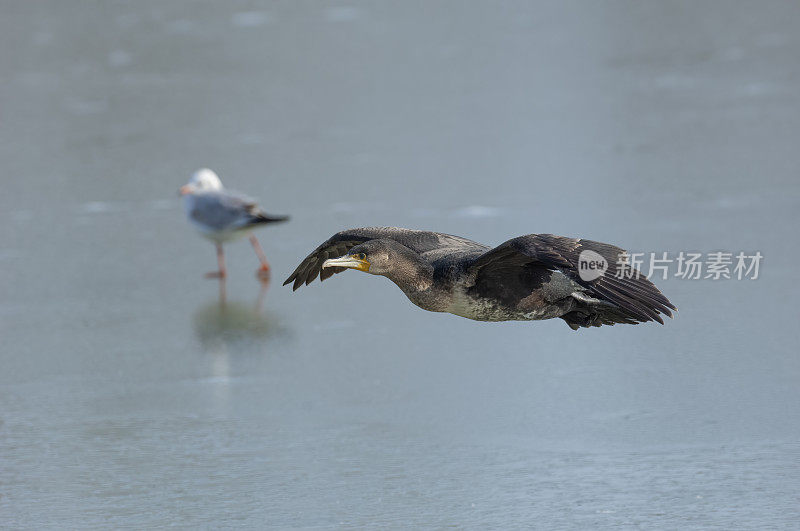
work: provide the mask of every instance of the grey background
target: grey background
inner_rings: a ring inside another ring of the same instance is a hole
[[[796,528],[800,510],[800,401],[796,288],[800,106],[800,5],[789,2],[66,2],[2,2],[0,32],[0,525],[11,527],[255,527],[678,528]],[[349,272],[294,293],[279,284],[310,250],[338,229],[369,225],[392,225],[446,231],[494,245],[519,234],[546,232],[597,239],[641,251],[760,251],[765,257],[758,281],[655,281],[680,309],[668,323],[572,331],[562,322],[482,323],[418,310],[386,279]],[[268,212],[292,214],[292,222],[259,231],[276,274],[259,311],[255,258],[245,241],[228,245],[227,305],[220,306],[217,283],[201,277],[215,266],[213,248],[186,225],[175,190],[201,165],[217,169],[227,186],[258,196]]]

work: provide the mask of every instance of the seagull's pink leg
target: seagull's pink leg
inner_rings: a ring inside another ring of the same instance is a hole
[[[256,254],[258,258],[261,263],[261,266],[257,272],[258,277],[263,280],[268,280],[270,275],[270,266],[264,253],[255,235],[250,234],[250,241]]]
[[[223,248],[221,243],[216,243],[217,258],[218,262],[218,266],[219,270],[215,272],[210,272],[205,275],[206,278],[226,278],[226,270],[225,266]]]

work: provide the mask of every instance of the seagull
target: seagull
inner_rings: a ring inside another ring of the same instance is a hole
[[[226,270],[222,244],[247,235],[261,264],[257,273],[260,278],[267,279],[271,268],[257,239],[251,232],[253,228],[265,224],[286,221],[289,216],[274,216],[266,214],[253,199],[237,193],[225,190],[218,175],[207,167],[195,171],[188,183],[179,188],[179,192],[183,199],[184,209],[189,221],[202,235],[215,243],[219,270],[206,274],[206,278],[226,278]]]
[[[283,284],[293,283],[293,291],[319,276],[322,281],[349,268],[386,277],[396,284],[415,305],[432,312],[446,312],[478,321],[540,320],[560,317],[573,329],[621,323],[630,324],[653,321],[663,324],[662,314],[671,318],[675,306],[646,278],[636,269],[626,264],[626,252],[619,247],[590,240],[542,234],[530,234],[511,239],[493,248],[461,237],[442,233],[391,227],[369,227],[341,231],[324,242],[305,258]]]

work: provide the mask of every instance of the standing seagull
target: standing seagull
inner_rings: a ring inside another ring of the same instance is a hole
[[[534,320],[561,318],[573,329],[621,323],[632,324],[650,321],[664,322],[660,315],[672,316],[675,306],[647,279],[634,268],[625,264],[625,251],[619,247],[595,241],[544,234],[531,234],[514,238],[494,248],[460,237],[442,233],[390,227],[371,227],[341,231],[324,242],[305,258],[283,285],[292,283],[295,290],[319,276],[321,281],[347,269],[351,269],[387,277],[396,284],[415,305],[432,312],[447,312],[478,321]]]
[[[215,243],[219,270],[207,274],[206,278],[226,278],[226,271],[222,244],[247,235],[261,263],[257,274],[261,278],[268,278],[270,266],[258,241],[250,231],[259,225],[289,220],[288,216],[271,216],[262,211],[255,201],[245,196],[224,189],[220,179],[214,171],[204,168],[196,171],[188,183],[182,186],[179,191],[183,198],[185,211],[189,220],[201,234]]]

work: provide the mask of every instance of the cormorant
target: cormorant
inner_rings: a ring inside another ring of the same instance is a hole
[[[533,320],[561,318],[573,329],[621,323],[633,324],[655,320],[663,325],[662,314],[671,317],[676,307],[647,279],[634,268],[625,265],[625,251],[615,246],[594,241],[543,234],[531,234],[511,239],[494,248],[460,237],[441,233],[390,227],[371,227],[346,230],[333,235],[304,259],[283,285],[293,283],[294,290],[320,276],[321,281],[349,268],[387,277],[397,285],[415,305],[429,311],[446,312],[478,321]]]
[[[222,243],[248,235],[251,243],[261,264],[257,273],[260,278],[268,278],[270,266],[258,241],[250,230],[264,224],[289,220],[287,216],[272,216],[265,213],[253,199],[237,193],[225,190],[217,174],[210,169],[204,168],[195,172],[188,183],[179,188],[179,193],[184,197],[184,209],[189,220],[202,235],[215,243],[219,270],[205,275],[209,278],[225,278],[226,272]]]

